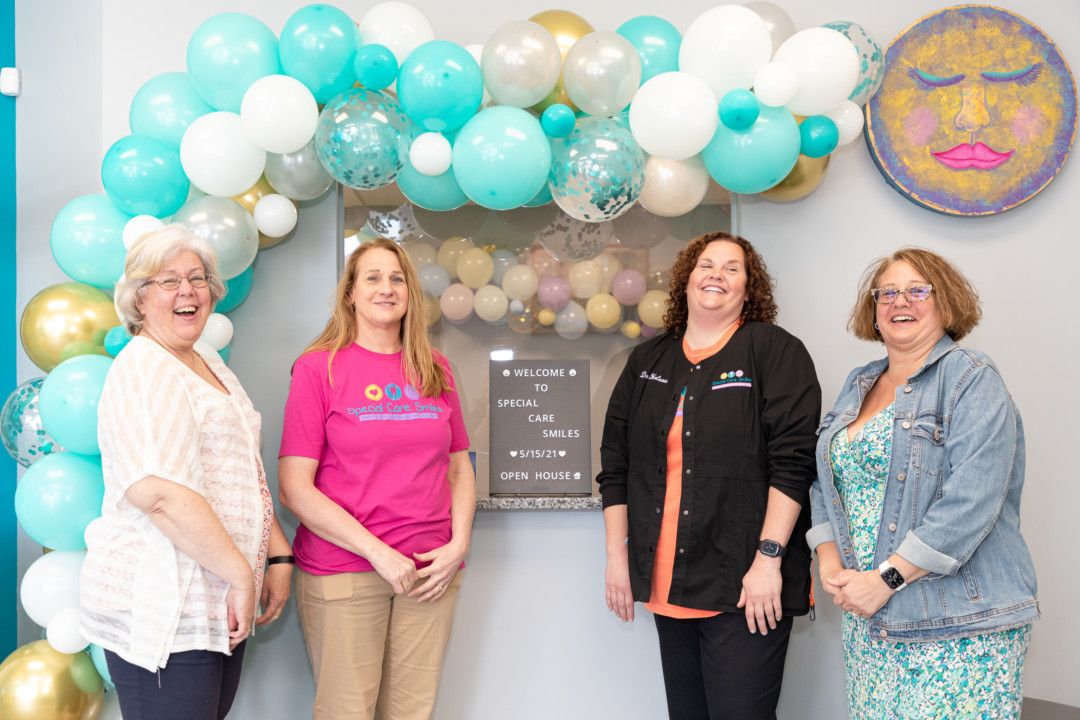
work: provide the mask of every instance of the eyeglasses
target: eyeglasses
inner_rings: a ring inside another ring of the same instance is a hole
[[[155,278],[151,278],[148,282],[153,282],[166,291],[178,290],[185,278],[193,289],[201,289],[207,287],[211,279],[210,275],[206,275],[199,273],[194,273],[185,277],[172,274],[163,275]]]
[[[877,304],[893,304],[902,292],[908,301],[912,303],[919,303],[927,301],[934,290],[931,284],[912,284],[902,290],[888,287],[871,289],[870,293]]]

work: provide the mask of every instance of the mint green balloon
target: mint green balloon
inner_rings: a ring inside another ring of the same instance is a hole
[[[60,551],[85,550],[84,534],[88,523],[101,515],[104,487],[100,458],[83,456],[69,451],[46,456],[30,467],[19,482],[15,494],[15,508],[18,521],[29,536],[43,546]]]
[[[355,23],[344,11],[327,4],[313,4],[299,9],[288,19],[281,33],[279,56],[284,73],[297,79],[310,90],[319,104],[324,104],[353,85],[356,80],[354,61],[357,50],[357,35]]]
[[[758,193],[773,187],[786,177],[794,167],[799,157],[800,145],[799,127],[790,111],[783,108],[761,106],[759,117],[747,131],[738,132],[720,122],[714,135],[702,153],[702,159],[710,175],[718,184],[732,192],[744,194]]]
[[[480,111],[465,124],[453,145],[453,170],[455,178],[465,194],[478,205],[495,210],[505,210],[519,207],[535,198],[546,183],[552,160],[552,149],[539,121],[523,109],[507,106],[495,106]]]
[[[199,117],[214,110],[199,94],[190,76],[183,72],[168,72],[153,77],[141,86],[132,101],[129,113],[129,122],[132,133],[151,136],[178,148],[188,126]]]
[[[85,455],[96,455],[100,453],[97,436],[98,405],[108,371],[112,363],[112,358],[95,354],[75,356],[59,364],[46,377],[40,392],[39,407],[44,429],[58,442],[68,450]]]
[[[52,225],[50,236],[50,245],[54,259],[63,271],[74,280],[104,289],[112,288],[124,270],[126,251],[122,238],[123,229],[132,216],[120,211],[106,195],[95,194],[77,197],[66,205],[57,215]]]
[[[187,46],[187,69],[197,92],[212,108],[238,113],[244,93],[255,81],[264,76],[281,73],[278,51],[278,41],[272,30],[256,18],[246,14],[233,12],[215,15],[200,24],[193,34]]]
[[[146,135],[129,135],[118,140],[110,147],[102,161],[101,174],[103,186],[110,199],[122,211],[131,215],[146,214],[161,218],[175,213],[184,203],[189,193],[190,183],[183,169],[178,149],[161,140]]]

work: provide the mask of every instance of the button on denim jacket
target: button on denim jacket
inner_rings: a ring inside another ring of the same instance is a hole
[[[923,367],[895,392],[892,451],[874,561],[875,567],[895,553],[930,573],[895,594],[869,622],[870,635],[894,641],[927,641],[970,636],[1027,625],[1039,616],[1034,567],[1019,528],[1020,499],[1024,481],[1025,449],[1021,419],[996,367],[983,353],[960,347],[946,335],[935,345]],[[866,395],[888,364],[883,358],[853,371],[845,382],[834,408],[825,415],[818,429],[817,476],[811,490],[812,526],[806,537],[811,548],[835,540],[846,568],[860,569],[855,558],[846,513],[835,485],[830,459],[830,442],[856,418]]]

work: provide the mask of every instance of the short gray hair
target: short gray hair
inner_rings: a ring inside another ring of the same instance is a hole
[[[211,302],[215,304],[226,294],[226,287],[218,275],[216,253],[208,243],[195,235],[185,225],[171,224],[143,236],[134,243],[127,253],[124,273],[115,285],[114,302],[118,313],[128,332],[134,335],[142,329],[144,317],[135,304],[144,293],[147,285],[169,261],[185,251],[193,252],[199,258],[208,277]]]

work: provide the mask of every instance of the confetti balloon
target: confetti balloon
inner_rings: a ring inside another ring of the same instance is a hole
[[[45,430],[39,412],[39,393],[45,378],[35,378],[20,385],[10,394],[0,411],[0,430],[4,447],[12,458],[25,468],[47,455],[64,450]]]
[[[344,185],[358,189],[375,189],[392,183],[402,170],[412,139],[412,125],[395,99],[381,92],[355,88],[347,91],[328,102],[321,113],[315,136],[315,144],[320,162],[329,174]]]
[[[579,122],[568,137],[552,141],[552,158],[549,186],[553,199],[569,215],[585,222],[600,222],[618,217],[636,202],[644,183],[646,157],[628,129],[610,118],[585,118]]]

